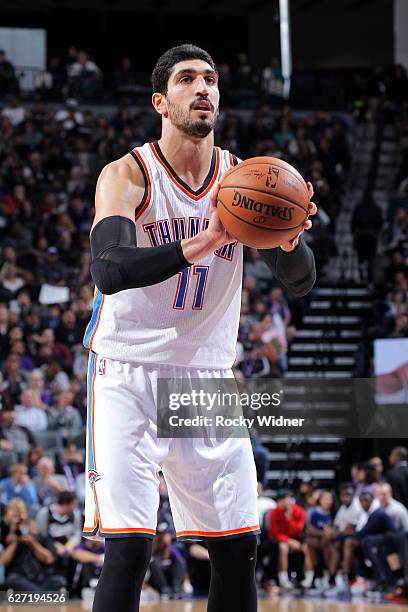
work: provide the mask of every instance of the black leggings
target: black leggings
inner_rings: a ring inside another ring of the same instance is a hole
[[[236,612],[257,612],[257,598],[255,578],[256,552],[257,543],[256,536],[248,536],[243,538],[208,543],[211,566],[211,580],[207,612],[223,612],[230,609]],[[140,594],[143,582],[151,557],[152,541],[147,538],[128,537],[130,538],[106,538],[105,561],[95,594],[93,612],[111,612],[115,610],[122,612],[134,612],[139,609]]]
[[[207,612],[223,612],[230,610],[237,612],[257,612],[257,596],[255,574],[257,547],[257,536],[248,536],[237,539],[214,542],[208,541],[208,547],[211,564],[211,578]]]
[[[105,557],[103,567],[96,591],[92,611],[97,612],[135,612],[139,610],[140,594],[144,578],[151,558],[152,546],[152,540],[144,537],[127,537],[123,538],[106,538],[105,543]]]

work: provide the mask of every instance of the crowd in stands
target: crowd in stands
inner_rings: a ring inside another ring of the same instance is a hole
[[[370,223],[372,227],[370,240],[376,243],[381,228],[385,244],[385,252],[388,263],[384,275],[384,282],[379,281],[378,292],[378,299],[376,304],[373,333],[377,337],[408,338],[408,104],[407,90],[401,86],[401,91],[405,91],[405,97],[392,107],[392,111],[388,118],[395,131],[395,142],[400,163],[396,175],[395,183],[390,194],[388,209],[385,218],[381,219],[379,209],[372,197],[368,197],[368,201],[362,208],[362,214],[367,213],[367,206],[370,206],[371,213]],[[371,260],[368,264],[368,276],[372,277],[375,248],[371,252]]]
[[[386,272],[387,283],[386,285],[387,293],[381,331],[385,336],[408,337],[408,137],[408,106],[404,106],[401,110],[396,123],[398,138],[398,143],[401,153],[401,162],[397,178],[397,187],[395,196],[390,203],[389,212],[389,220],[388,243],[390,262]]]
[[[120,105],[111,116],[88,108],[81,101],[94,98],[102,88],[103,72],[84,52],[71,48],[66,62],[50,60],[51,87],[64,94],[66,100],[54,105],[39,101],[29,105],[21,100],[13,66],[0,51],[0,450],[0,505],[3,581],[12,588],[33,590],[66,588],[77,594],[95,584],[103,565],[104,543],[80,539],[84,495],[87,356],[81,342],[92,311],[93,286],[90,274],[89,233],[94,214],[93,197],[97,175],[107,163],[125,154],[132,148],[159,137],[160,121],[151,108]],[[379,488],[376,478],[360,487],[361,472],[371,473],[368,467],[357,469],[355,482],[340,489],[341,506],[336,516],[334,492],[316,492],[310,483],[303,483],[296,494],[281,490],[274,500],[261,493],[266,480],[267,452],[255,435],[252,440],[258,473],[260,518],[263,526],[258,577],[266,591],[275,578],[282,588],[291,588],[288,572],[294,552],[301,559],[299,577],[305,588],[326,577],[334,589],[338,574],[350,580],[355,573],[354,559],[360,560],[363,548],[362,518],[372,514],[392,492]],[[277,111],[262,102],[245,117],[228,103],[222,110],[216,130],[216,143],[243,158],[261,154],[285,158],[313,183],[319,211],[308,238],[314,250],[321,276],[330,256],[336,252],[333,235],[350,163],[348,126],[340,116],[316,111],[301,117],[284,104]],[[255,250],[246,249],[241,318],[235,368],[238,377],[247,378],[281,376],[287,369],[287,350],[302,316],[302,302],[294,301],[273,278]],[[209,571],[208,551],[202,543],[176,544],[167,494],[162,481],[158,528],[151,565],[146,580],[146,593],[159,592],[162,597],[180,597],[183,592],[205,593],[208,589]],[[125,93],[139,86],[129,58],[124,58],[116,74],[118,92]],[[275,61],[263,75],[263,86],[272,96],[280,95],[281,72]],[[243,54],[234,72],[243,91],[254,78],[247,59]],[[228,99],[229,65],[219,66],[225,95]],[[397,251],[404,233],[402,212],[394,233]],[[402,262],[394,255],[393,264],[403,292]],[[399,572],[385,554],[384,571]],[[378,521],[392,533],[396,532],[383,516]],[[406,560],[398,549],[391,554],[403,564]],[[397,546],[391,534],[387,551]],[[330,566],[328,550],[337,555]]]
[[[275,500],[268,500],[276,506],[270,507],[263,496],[259,497],[261,510],[260,519],[263,532],[259,549],[260,578],[265,588],[270,589],[270,579],[277,579],[281,589],[292,591],[296,585],[291,576],[297,575],[298,585],[329,597],[335,597],[341,594],[385,596],[390,600],[407,595],[408,547],[408,450],[404,447],[394,447],[388,459],[390,469],[385,473],[381,457],[373,457],[366,462],[356,464],[352,467],[350,481],[340,484],[337,492],[316,489],[311,482],[302,482],[296,492],[283,490],[278,492]]]
[[[376,121],[380,113],[392,112],[394,106],[400,107],[406,104],[408,89],[407,73],[401,65],[360,69],[314,70],[301,67],[293,71],[290,86],[290,102],[300,108],[315,108],[318,99],[320,107],[352,111],[357,121],[368,117]],[[64,98],[74,97],[84,101],[115,103],[119,100],[128,103],[140,104],[147,103],[150,97],[149,70],[144,61],[134,61],[128,56],[121,57],[114,68],[101,67],[88,51],[72,46],[64,54],[50,56],[45,70],[34,69],[32,76],[35,88],[35,96],[46,100],[59,101],[62,93]],[[218,67],[221,79],[220,89],[224,104],[239,109],[256,109],[261,101],[280,107],[284,102],[287,85],[284,81],[279,58],[274,55],[265,66],[255,69],[251,64],[247,52],[241,51],[232,63],[219,58]],[[20,82],[31,68],[14,67],[4,51],[0,51],[0,96],[19,93]],[[386,102],[385,106],[380,105],[382,100]]]

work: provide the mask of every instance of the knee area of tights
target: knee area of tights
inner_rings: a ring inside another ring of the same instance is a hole
[[[148,538],[130,537],[128,538],[107,538],[106,543],[105,560],[112,556],[116,559],[122,558],[127,561],[134,560],[139,561],[142,563],[150,560],[152,547],[152,540]]]

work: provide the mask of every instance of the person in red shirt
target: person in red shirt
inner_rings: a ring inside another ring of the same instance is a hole
[[[280,491],[277,496],[277,507],[272,510],[269,515],[269,539],[279,542],[279,582],[281,587],[287,589],[293,588],[293,585],[289,579],[288,574],[288,556],[290,551],[296,551],[303,552],[304,556],[304,562],[305,578],[300,585],[305,588],[310,588],[313,581],[314,573],[312,559],[307,544],[301,542],[302,533],[305,525],[306,514],[304,510],[292,500],[292,494],[288,491]]]

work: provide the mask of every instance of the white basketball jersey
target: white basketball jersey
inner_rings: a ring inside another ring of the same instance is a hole
[[[101,356],[124,362],[169,364],[199,368],[219,369],[230,368],[234,362],[241,301],[242,265],[242,243],[235,243],[225,246],[165,281],[152,286],[121,291],[113,295],[103,295],[96,290],[91,320],[85,333],[84,345]],[[209,218],[210,195],[214,187],[228,168],[237,163],[237,159],[227,151],[214,148],[210,171],[201,189],[194,193],[174,172],[163,155],[157,143],[148,143],[130,152],[145,176],[146,188],[143,201],[136,211],[136,225],[137,245],[141,247],[156,246],[177,240],[192,237],[207,227]]]

